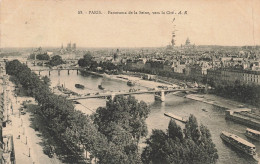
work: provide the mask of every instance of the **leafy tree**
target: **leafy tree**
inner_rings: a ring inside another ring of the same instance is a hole
[[[41,60],[49,60],[50,58],[48,54],[46,53],[42,53],[44,54],[40,54],[36,55],[36,59]]]
[[[80,65],[78,66],[85,67],[90,67],[93,62],[94,62],[93,59],[93,58],[90,52],[89,51],[82,57],[84,58],[79,59],[78,64]]]
[[[47,78],[43,78],[46,80],[42,80],[25,65],[20,63],[17,59],[6,63],[6,72],[10,75],[15,77],[17,84],[21,84],[31,97],[32,95],[38,103],[40,107],[36,112],[36,114],[42,117],[46,123],[45,126],[56,139],[63,144],[64,150],[70,150],[69,154],[80,151],[80,145],[83,145],[85,149],[95,157],[99,159],[99,163],[103,164],[108,163],[112,163],[119,164],[123,162],[126,163],[140,163],[140,157],[137,151],[137,146],[133,144],[131,132],[123,131],[122,127],[118,125],[112,126],[111,130],[106,133],[110,135],[110,142],[104,134],[100,133],[90,117],[79,111],[76,111],[72,102],[63,97],[55,95],[51,92],[47,82]]]
[[[147,126],[144,120],[147,118],[150,111],[149,107],[143,101],[139,102],[133,97],[131,96],[126,97],[122,96],[116,96],[113,100],[111,99],[107,102],[106,107],[102,107],[98,108],[96,112],[93,116],[94,124],[98,125],[98,130],[107,137],[108,141],[109,141],[118,146],[123,150],[123,152],[126,156],[129,163],[141,163],[140,155],[138,153],[138,141],[143,137],[147,136]]]
[[[47,76],[43,76],[42,79],[45,85],[51,86],[50,85],[50,80]]]
[[[105,129],[107,128],[107,124],[111,122],[115,122],[117,124],[121,125],[123,128],[131,133],[133,138],[138,140],[142,137],[145,137],[147,134],[147,126],[145,122],[145,120],[150,112],[150,110],[146,103],[142,101],[139,103],[134,97],[130,96],[126,97],[122,96],[117,96],[112,100],[110,99],[107,103],[105,108],[101,107],[97,109],[96,114],[94,114],[94,123],[98,125],[100,131],[104,133],[106,136],[106,132]]]
[[[178,125],[177,125],[175,121],[171,119],[168,126],[168,134],[169,138],[176,140],[178,138],[181,142],[183,139],[183,133],[181,127]]]
[[[185,126],[184,133],[178,125],[177,125],[174,120],[170,120],[168,128],[167,133],[161,130],[156,130],[158,129],[153,130],[151,135],[146,141],[147,146],[144,149],[142,153],[142,159],[143,163],[148,164],[152,163],[161,164],[170,164],[174,163],[179,164],[188,164],[192,163],[197,164],[209,164],[216,163],[218,157],[217,150],[214,143],[212,141],[210,132],[205,125],[201,125],[199,128],[196,118],[192,115],[191,115],[188,122]],[[185,137],[183,137],[183,132],[185,135]]]
[[[195,142],[199,141],[201,135],[200,132],[198,125],[198,123],[195,116],[193,115],[192,114],[189,118],[188,122],[185,125],[185,131],[184,129],[185,136],[186,138],[190,138]]]
[[[54,56],[53,56],[49,62],[50,65],[52,66],[56,66],[62,64],[64,64],[64,62],[61,57],[62,56],[56,55]]]

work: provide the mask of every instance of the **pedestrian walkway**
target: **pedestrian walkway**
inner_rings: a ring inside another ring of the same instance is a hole
[[[12,120],[11,121],[3,130],[3,135],[13,135],[13,139],[15,156],[15,160],[17,164],[56,164],[61,163],[58,159],[54,158],[49,158],[43,151],[43,146],[39,144],[42,142],[42,138],[40,137],[39,132],[37,132],[29,125],[31,124],[30,119],[30,114],[32,114],[28,112],[23,115],[22,116],[19,110],[22,106],[23,101],[28,100],[28,99],[33,100],[32,98],[28,97],[16,97],[13,92],[9,92],[8,98],[10,101],[11,107],[7,109],[9,114],[9,120]],[[13,91],[14,89],[12,84],[9,84],[8,89],[9,91]]]
[[[9,123],[5,129],[4,127],[3,133],[6,134],[11,134],[13,135],[13,139],[15,156],[16,163],[19,164],[19,163],[23,164],[27,163],[25,164],[33,163],[33,159],[31,157],[29,152],[29,148],[27,144],[26,146],[26,139],[22,132],[23,131],[21,125],[20,127],[20,123],[19,118],[18,118],[14,116],[10,116],[10,118],[12,121],[12,125],[9,125]],[[21,137],[18,137],[19,136]]]

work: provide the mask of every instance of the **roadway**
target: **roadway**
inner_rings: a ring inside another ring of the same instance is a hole
[[[158,90],[144,91],[128,92],[114,92],[106,93],[95,95],[80,96],[74,97],[69,97],[66,99],[71,100],[78,100],[82,99],[97,98],[107,97],[111,96],[126,95],[141,94],[158,93],[163,92],[167,93],[181,91],[191,92],[195,92],[199,89],[193,89],[187,88],[189,89],[178,89],[162,90]]]

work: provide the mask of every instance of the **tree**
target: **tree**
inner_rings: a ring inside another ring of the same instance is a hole
[[[181,127],[178,125],[177,125],[175,121],[171,119],[168,126],[168,134],[169,138],[174,139],[172,140],[176,140],[178,138],[181,142],[183,139],[183,133]]]
[[[80,150],[80,145],[84,145],[85,149],[98,159],[100,164],[111,163],[120,164],[121,162],[128,163],[139,163],[140,159],[138,154],[136,145],[132,144],[133,140],[130,144],[127,139],[132,139],[131,133],[122,130],[119,125],[114,126],[109,133],[111,137],[111,141],[109,141],[103,134],[99,132],[96,126],[93,122],[90,117],[79,111],[76,111],[72,102],[63,97],[55,95],[51,92],[47,83],[48,79],[42,80],[25,65],[20,63],[17,59],[6,63],[6,72],[10,75],[15,77],[17,84],[20,84],[29,94],[35,98],[39,105],[39,109],[35,111],[37,115],[43,119],[46,127],[53,136],[58,139],[57,143],[62,143],[62,145],[65,150],[69,150],[68,153],[74,152]],[[125,143],[129,143],[126,146],[119,145]],[[112,142],[121,143],[117,145]],[[76,157],[75,159],[80,159]]]
[[[54,56],[53,56],[49,62],[50,65],[52,66],[56,66],[62,64],[64,64],[64,62],[61,57],[62,56],[56,55]]]
[[[79,59],[78,62],[79,66],[84,67],[90,67],[93,62],[94,62],[93,59],[93,58],[90,52],[89,51],[82,57],[84,58]]]
[[[174,163],[179,164],[187,164],[191,163],[204,164],[204,163],[209,164],[216,163],[218,157],[217,150],[214,143],[212,141],[210,132],[206,126],[202,125],[201,124],[199,128],[196,118],[192,115],[191,115],[188,122],[186,123],[185,128],[182,133],[181,127],[176,124],[175,120],[170,120],[168,128],[167,133],[161,130],[156,130],[158,129],[153,130],[151,135],[146,141],[147,145],[142,153],[142,160],[144,164],[156,163],[161,164],[170,164]],[[185,135],[185,137],[183,137],[183,132]]]
[[[145,120],[148,116],[150,110],[145,102],[138,102],[134,97],[130,96],[126,97],[122,96],[116,96],[113,100],[111,99],[107,102],[106,107],[102,107],[98,108],[96,112],[93,116],[94,124],[98,125],[98,130],[107,137],[108,141],[109,141],[120,147],[123,151],[123,152],[127,157],[128,161],[133,161],[129,163],[141,163],[140,155],[138,153],[138,141],[143,137],[147,136],[147,126]]]
[[[50,86],[50,80],[47,76],[43,76],[42,79],[45,85]]]
[[[42,53],[44,54],[40,54],[36,55],[36,59],[41,60],[49,60],[50,58],[48,54],[46,53]]]
[[[190,138],[195,142],[199,141],[199,140],[201,136],[200,131],[199,129],[197,120],[195,116],[193,115],[192,114],[189,118],[188,122],[185,125],[185,131],[184,129],[185,138]]]
[[[163,146],[165,146],[165,141],[167,140],[167,136],[164,131],[156,129],[151,131],[153,132],[152,133],[150,137],[146,140],[146,144],[148,145],[150,145],[145,147],[141,157],[142,157],[143,164],[144,163],[148,163],[146,164],[153,163],[166,163],[165,156],[166,158],[166,153],[164,149],[163,150]]]
[[[134,97],[130,96],[126,97],[122,96],[117,96],[112,100],[110,99],[107,103],[105,108],[102,107],[97,109],[96,113],[94,115],[94,123],[98,125],[100,131],[106,135],[106,133],[105,129],[107,128],[107,124],[111,122],[115,122],[117,124],[121,125],[123,128],[131,133],[133,138],[138,140],[142,137],[145,137],[147,134],[147,126],[145,122],[145,120],[150,112],[150,110],[147,104],[144,101],[138,102]]]

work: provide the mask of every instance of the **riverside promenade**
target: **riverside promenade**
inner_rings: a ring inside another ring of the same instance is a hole
[[[39,144],[42,143],[42,138],[40,133],[35,131],[31,126],[31,118],[33,118],[33,114],[29,112],[26,112],[26,109],[24,109],[25,114],[21,114],[19,109],[23,108],[22,103],[29,100],[33,103],[36,104],[33,98],[29,97],[20,97],[15,95],[14,90],[14,85],[9,81],[6,86],[6,90],[8,90],[8,94],[5,98],[7,97],[9,104],[6,109],[8,114],[9,123],[7,123],[5,128],[3,128],[3,135],[13,135],[13,143],[15,156],[15,160],[17,164],[47,164],[45,163],[55,164],[62,163],[58,159],[54,158],[49,158],[43,151],[43,146]]]
[[[209,104],[220,107],[226,110],[236,110],[238,108],[244,107],[253,108],[255,108],[251,106],[243,103],[242,103],[232,100],[218,96],[210,94],[190,94],[185,96],[185,98],[191,99],[197,101],[203,102],[204,103]]]

